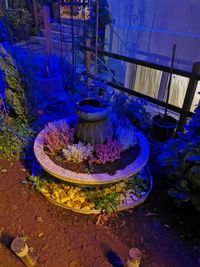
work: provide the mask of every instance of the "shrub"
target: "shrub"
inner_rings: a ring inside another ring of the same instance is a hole
[[[199,107],[195,110],[195,114],[189,123],[185,127],[185,132],[179,134],[178,138],[169,140],[165,146],[162,153],[159,158],[161,165],[165,167],[168,173],[168,181],[170,188],[168,191],[169,195],[174,198],[177,204],[180,205],[182,202],[191,201],[199,212],[200,210],[200,137],[199,133],[200,125],[200,109]]]

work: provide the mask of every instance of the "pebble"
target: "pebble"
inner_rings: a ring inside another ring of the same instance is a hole
[[[41,217],[36,217],[36,221],[40,223],[44,222],[43,221],[43,218]]]

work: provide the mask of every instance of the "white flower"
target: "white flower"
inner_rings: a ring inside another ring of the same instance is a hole
[[[87,160],[88,157],[92,155],[93,150],[93,146],[92,146],[89,144],[85,145],[81,142],[78,142],[78,144],[68,145],[67,149],[64,149],[62,150],[64,158],[68,161],[72,161],[78,163],[83,162],[81,161]]]
[[[130,147],[134,147],[137,143],[137,139],[136,137],[135,130],[136,128],[131,124],[130,125],[122,126],[122,125],[117,127],[116,132],[116,137],[118,141],[122,144],[124,150],[126,150],[130,148]]]

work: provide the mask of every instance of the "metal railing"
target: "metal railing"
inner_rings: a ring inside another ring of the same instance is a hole
[[[172,104],[168,104],[164,101],[160,100],[154,98],[124,87],[120,85],[113,82],[108,82],[104,81],[110,86],[121,91],[137,97],[143,97],[147,98],[150,102],[162,107],[166,107],[171,110],[180,114],[177,130],[178,131],[182,129],[188,117],[190,117],[193,113],[190,111],[192,103],[196,90],[198,82],[200,79],[200,62],[193,63],[193,67],[191,72],[183,70],[177,69],[173,69],[173,74],[174,74],[189,78],[189,82],[186,93],[184,99],[182,107],[178,107]],[[169,73],[170,73],[170,67],[159,64],[148,62],[147,61],[129,57],[113,53],[101,50],[98,50],[98,55],[102,56],[116,59],[122,61],[134,64]],[[84,46],[85,54],[89,52],[95,53],[95,48],[86,46]],[[92,75],[90,75],[90,78],[96,78]],[[90,73],[90,70],[87,72]]]

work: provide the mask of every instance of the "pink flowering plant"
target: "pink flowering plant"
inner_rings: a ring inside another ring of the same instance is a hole
[[[44,137],[44,146],[46,154],[50,155],[54,155],[58,153],[60,153],[63,148],[66,148],[73,143],[74,135],[74,129],[69,127],[65,120],[61,120],[55,123],[47,123],[49,124],[45,127],[46,133]]]
[[[90,165],[94,163],[100,164],[104,164],[107,162],[112,162],[115,160],[120,158],[120,155],[123,149],[122,145],[116,140],[109,139],[106,143],[102,144],[95,144],[94,147],[94,156],[88,160]]]

